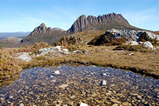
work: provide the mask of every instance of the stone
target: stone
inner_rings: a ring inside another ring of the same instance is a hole
[[[119,44],[126,43],[126,44],[130,43],[132,45],[138,45],[141,37],[143,33],[147,33],[148,37],[153,39],[157,38],[155,39],[159,39],[159,36],[147,31],[141,30],[127,30],[111,29],[112,30],[108,30],[105,32],[106,33],[96,37],[89,42],[87,43],[90,45],[107,45],[108,42],[109,46],[111,42],[111,45],[115,45],[112,43],[115,39],[116,42],[116,39],[120,39],[118,40],[122,39],[122,42],[118,42],[117,44]],[[111,38],[111,40],[109,40],[109,43],[106,39],[110,38],[109,39]],[[128,41],[125,41],[125,37],[126,39]],[[124,37],[124,41],[123,39]]]
[[[106,85],[106,80],[103,80],[102,83],[102,85]]]
[[[68,49],[62,49],[62,46],[54,46],[56,47],[52,47],[39,49],[39,53],[41,53],[35,56],[37,56],[44,55],[50,53],[57,53],[70,54],[70,52],[68,52]]]
[[[142,96],[138,95],[137,94],[137,98],[141,100],[142,100]]]
[[[80,106],[88,106],[88,104],[82,103],[81,102]]]
[[[74,96],[73,94],[70,98],[71,100],[72,98],[72,100],[76,98],[75,94]]]
[[[59,70],[57,70],[56,69],[55,74],[60,74]]]
[[[112,102],[120,104],[120,101],[119,101],[115,99],[111,99]]]
[[[63,84],[58,87],[60,88],[64,88],[68,87],[68,84]]]
[[[131,103],[125,102],[124,101],[123,106],[132,106]]]
[[[118,104],[114,104],[111,106],[118,106]]]
[[[152,44],[150,43],[152,42],[147,41],[146,43],[145,41],[142,45],[150,49],[154,49]]]
[[[127,55],[134,55],[134,53],[130,53]]]
[[[131,41],[130,44],[133,45],[138,45],[140,44],[136,41]]]
[[[25,52],[21,53],[18,53],[14,54],[14,57],[22,60],[28,62],[32,60],[32,58],[30,56],[30,52]]]
[[[51,73],[49,74],[51,74],[50,77],[53,78],[52,74],[53,75],[57,75],[60,74],[59,70],[57,70]]]
[[[73,101],[68,101],[68,104],[73,106]]]
[[[103,76],[106,76],[108,74],[104,73],[103,72]]]
[[[24,104],[22,103],[18,106],[24,106]]]

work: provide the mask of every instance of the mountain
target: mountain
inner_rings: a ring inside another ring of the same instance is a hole
[[[106,14],[102,16],[94,17],[95,16],[90,16],[86,17],[85,15],[81,15],[73,24],[67,31],[65,31],[59,28],[53,28],[49,27],[47,28],[43,22],[40,26],[39,26],[34,29],[28,36],[21,40],[21,43],[26,44],[33,44],[37,42],[46,42],[50,44],[54,43],[59,41],[61,37],[75,33],[85,31],[99,30],[106,31],[108,29],[116,28],[117,29],[139,29],[130,25],[126,19],[120,14],[110,13],[112,14]]]
[[[119,29],[138,29],[130,25],[126,19],[120,14],[110,13],[112,14],[106,14],[102,16],[94,17],[96,16],[91,16],[91,15],[87,17],[84,15],[82,15],[76,20],[68,31],[68,32],[73,33],[85,31],[94,30],[106,30],[114,28]]]
[[[51,28],[54,30],[64,31],[66,31],[60,28]]]
[[[50,44],[54,43],[60,40],[60,38],[66,35],[67,35],[69,34],[65,31],[58,30],[54,30],[50,27],[47,28],[45,24],[43,22],[41,25],[37,27],[27,36],[20,41],[22,42],[20,43],[29,45],[33,44],[37,42],[46,42]]]

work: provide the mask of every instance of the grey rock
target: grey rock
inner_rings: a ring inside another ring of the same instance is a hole
[[[22,103],[18,106],[24,106],[24,104]]]
[[[116,38],[120,38],[124,37],[129,40],[134,41],[132,40],[139,41],[140,38],[142,34],[146,33],[149,37],[150,38],[155,39],[155,37],[158,41],[159,40],[159,36],[152,33],[148,31],[140,30],[125,30],[111,29],[112,30],[107,30],[105,34],[106,34],[106,35],[111,33],[111,37],[112,36]]]
[[[145,41],[142,45],[150,49],[154,49],[152,44],[150,43],[152,42],[147,41],[146,43]]]
[[[110,29],[115,27],[116,28],[132,28],[126,19],[120,14],[110,13],[112,14],[106,14],[102,16],[94,17],[96,16],[91,16],[91,15],[87,17],[85,15],[81,15],[74,23],[68,31],[69,32],[74,33],[83,31],[94,30],[105,30]],[[116,24],[117,22],[118,24],[118,25]],[[119,25],[120,24],[122,25]]]
[[[111,106],[118,106],[118,104],[114,104]]]
[[[102,85],[106,85],[107,84],[106,80],[103,80],[102,83]]]

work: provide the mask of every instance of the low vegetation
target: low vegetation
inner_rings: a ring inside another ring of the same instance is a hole
[[[149,38],[148,34],[144,32],[141,36],[142,37],[138,40],[143,42],[150,41],[154,46],[159,45],[158,41],[159,42],[155,37],[155,39]]]
[[[12,76],[22,70],[21,69],[21,68],[18,63],[20,62],[18,61],[14,58],[12,56],[13,52],[12,51],[8,49],[3,47],[3,48],[0,49],[0,64],[1,62],[0,67],[0,78],[2,79],[7,77],[8,78]]]
[[[92,45],[98,46],[97,45],[104,46],[108,46],[119,45],[123,45],[121,44],[126,43],[126,38],[125,37],[119,38],[115,38],[112,36],[110,35],[112,34],[105,35],[107,34],[103,34],[99,36],[98,36],[93,39],[87,44]]]
[[[111,67],[121,69],[132,70],[132,71],[152,76],[156,78],[159,78],[159,70],[158,72],[159,64],[159,51],[158,49],[153,51],[145,52],[148,49],[138,46],[133,46],[129,45],[125,46],[126,45],[118,46],[97,46],[82,44],[80,45],[78,44],[66,46],[65,48],[68,48],[70,52],[75,51],[73,50],[78,50],[79,52],[74,54],[68,55],[61,54],[59,55],[54,56],[51,54],[49,54],[37,57],[32,58],[32,60],[28,62],[22,61],[18,59],[13,58],[12,56],[16,53],[26,52],[30,52],[35,53],[41,48],[51,47],[52,46],[47,43],[43,42],[39,43],[36,43],[35,45],[18,48],[13,49],[1,48],[0,53],[1,58],[0,71],[0,77],[1,79],[13,76],[15,74],[21,71],[21,69],[26,69],[28,68],[42,66],[42,67],[59,64],[64,63],[78,63],[87,65],[89,64],[98,65],[96,66]],[[125,51],[120,51],[121,49]]]
[[[65,36],[61,38],[60,37],[60,41],[56,43],[52,44],[56,46],[58,45],[63,46],[68,46],[78,44],[83,44],[83,42],[81,38],[79,37],[72,36],[74,37],[71,36],[67,37],[69,36]]]
[[[146,47],[142,45],[119,45],[119,46],[113,49],[114,50],[125,50],[129,51],[142,52],[153,52],[153,50],[151,50]]]

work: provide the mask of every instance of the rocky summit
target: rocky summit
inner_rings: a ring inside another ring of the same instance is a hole
[[[51,44],[60,40],[60,38],[66,35],[68,35],[68,34],[67,32],[63,30],[59,30],[53,29],[50,27],[46,27],[46,26],[43,22],[41,25],[37,27],[27,36],[23,39],[21,41],[22,44],[28,44],[26,45],[31,44],[33,44],[37,42],[46,42],[50,44]]]
[[[94,17],[96,16],[91,16],[91,15],[87,17],[85,15],[81,15],[74,23],[68,31],[69,32],[73,33],[85,31],[92,30],[106,30],[114,28],[123,29],[135,29],[135,27],[132,27],[124,17],[120,14],[110,13],[112,14],[106,14],[102,16]]]

